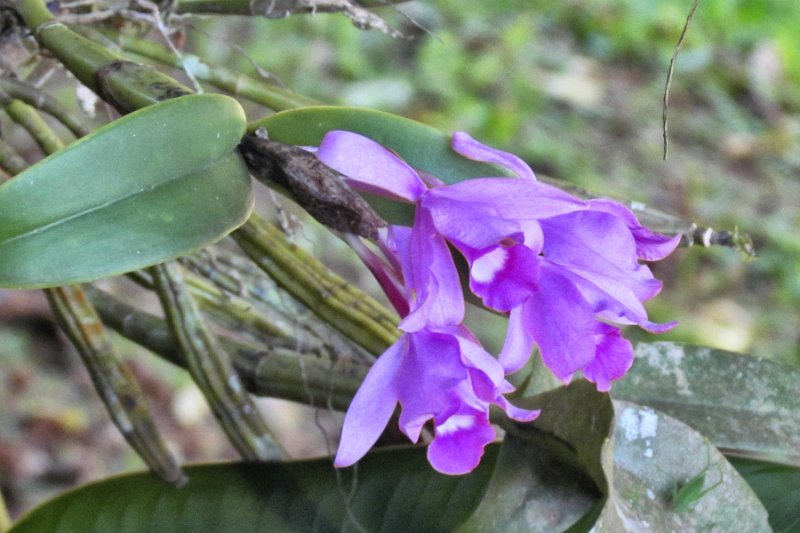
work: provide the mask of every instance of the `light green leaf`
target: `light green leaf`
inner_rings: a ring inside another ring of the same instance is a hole
[[[753,533],[770,531],[766,511],[748,485],[725,459],[704,437],[682,422],[643,406],[615,400],[614,461],[612,491],[594,528],[596,532],[641,531],[745,531]],[[700,488],[693,500],[687,499],[683,488],[696,481]]]
[[[163,102],[125,116],[35,165],[0,186],[0,287],[33,288],[81,282],[133,270],[177,257],[219,239],[245,221],[252,207],[252,193],[247,168],[234,150],[245,129],[245,117],[238,103],[225,95],[190,95]]]
[[[454,183],[469,178],[485,176],[505,176],[506,172],[495,166],[469,160],[459,155],[451,149],[451,136],[436,129],[409,119],[388,113],[362,108],[330,106],[320,106],[302,108],[280,112],[249,124],[248,129],[252,131],[259,127],[265,128],[270,139],[290,144],[313,146],[319,145],[324,135],[331,130],[344,130],[359,133],[395,151],[414,168],[425,171],[448,183]]]
[[[356,468],[336,472],[329,460],[282,463],[243,463],[186,467],[189,483],[180,489],[160,481],[152,474],[126,475],[91,484],[55,498],[24,517],[10,532],[17,533],[35,533],[112,532],[116,533],[201,531],[205,533],[290,532],[321,531],[448,532],[466,519],[483,495],[497,457],[498,445],[488,447],[480,467],[467,476],[444,476],[433,471],[427,461],[424,448],[394,450],[370,453]]]
[[[507,432],[491,484],[477,511],[460,529],[464,531],[544,532],[569,530],[606,532],[633,531],[768,531],[766,512],[747,484],[705,438],[683,423],[648,408],[621,401],[610,402],[608,395],[597,392],[591,383],[577,382],[516,403],[543,408],[540,418],[530,424],[504,424]]]
[[[758,357],[668,342],[637,344],[635,364],[626,376],[614,385],[611,396],[652,407],[685,422],[709,438],[713,444],[728,453],[769,460],[800,466],[800,370]]]

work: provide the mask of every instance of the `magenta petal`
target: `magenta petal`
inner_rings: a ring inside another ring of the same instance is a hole
[[[477,178],[459,182],[448,186],[432,189],[425,195],[424,202],[430,202],[436,199],[438,207],[449,208],[443,204],[466,203],[480,213],[508,220],[523,220],[547,218],[586,209],[587,203],[555,187],[536,181],[507,178]]]
[[[523,306],[519,306],[511,310],[507,329],[505,342],[498,359],[504,369],[506,374],[510,374],[516,372],[526,364],[530,357],[533,346],[533,339],[528,332],[524,321]]]
[[[537,418],[540,414],[542,410],[530,410],[517,407],[513,405],[501,396],[495,402],[502,408],[511,419],[521,422],[529,422]]]
[[[605,324],[598,324],[596,339],[597,346],[595,358],[583,369],[583,374],[586,379],[597,384],[598,391],[605,392],[611,389],[612,382],[624,376],[630,368],[633,362],[634,356],[633,348],[630,342],[622,336],[619,329]]]
[[[406,247],[398,248],[409,295],[411,311],[398,326],[405,331],[417,331],[428,326],[447,326],[459,324],[463,319],[465,310],[463,296],[459,278],[450,251],[444,238],[436,232],[425,209],[418,208],[414,226],[410,234]]]
[[[462,362],[458,340],[453,335],[425,330],[403,335],[409,339],[409,348],[407,356],[395,379],[397,394],[402,410],[399,422],[401,430],[415,443],[426,420],[457,410],[459,404],[455,392],[460,383],[467,381],[468,377],[467,369]]]
[[[626,207],[614,201],[606,199],[594,199],[589,201],[590,209],[610,213],[624,220],[635,238],[638,258],[647,261],[656,261],[664,258],[673,252],[680,242],[681,234],[671,237],[653,233],[647,228],[641,225],[634,213]]]
[[[393,412],[398,401],[394,378],[403,361],[408,349],[408,340],[404,335],[380,356],[370,369],[349,407],[344,422],[340,443],[334,463],[338,467],[350,466],[360,459],[374,444],[381,435]]]
[[[604,212],[582,211],[548,219],[540,222],[545,238],[544,254],[548,260],[574,271],[603,288],[603,278],[610,279],[622,284],[633,292],[641,302],[656,295],[661,288],[661,283],[655,279],[647,266],[639,264],[637,260],[635,242],[628,228],[622,220]],[[602,278],[596,282],[592,278]]]
[[[470,287],[473,293],[481,298],[486,306],[504,312],[509,311],[518,306],[527,299],[530,293],[536,290],[538,285],[539,263],[536,253],[523,245],[518,244],[508,248],[504,247],[498,247],[472,261],[470,272]]]
[[[348,178],[348,182],[353,188],[380,195],[393,197],[415,202],[427,188],[414,170],[404,161],[376,142],[361,135],[346,131],[333,131],[326,134],[321,143],[316,156],[325,164]]]
[[[594,336],[595,326],[594,312],[575,286],[570,281],[547,268],[541,268],[540,287],[524,305],[524,319],[529,325],[531,335],[539,346],[544,364],[560,379],[564,381],[569,380],[573,373],[580,370],[593,359],[595,350]]]
[[[489,147],[480,143],[464,132],[455,132],[452,137],[452,147],[454,151],[467,158],[472,160],[496,164],[511,171],[520,178],[535,180],[535,175],[529,166],[518,156]]]
[[[468,473],[477,467],[483,454],[485,446],[493,441],[497,434],[488,421],[488,413],[469,410],[467,412],[454,414],[435,427],[435,437],[428,447],[427,456],[433,468],[442,473],[450,475],[460,475]]]

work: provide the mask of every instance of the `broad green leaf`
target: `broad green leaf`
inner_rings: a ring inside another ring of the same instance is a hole
[[[433,471],[427,461],[424,448],[409,448],[371,453],[354,468],[336,472],[328,460],[281,463],[246,463],[186,467],[189,483],[178,489],[146,473],[121,476],[85,486],[51,500],[24,517],[11,531],[15,533],[35,533],[112,532],[116,533],[153,532],[163,533],[197,531],[213,533],[336,531],[404,532],[409,531],[451,531],[468,517],[482,497],[495,463],[499,446],[489,446],[480,466],[468,476],[444,476]]]
[[[38,163],[0,186],[0,287],[30,288],[70,284],[129,271],[180,256],[218,239],[245,221],[252,207],[252,193],[247,169],[234,150],[245,129],[245,117],[237,101],[223,95],[192,95],[169,100],[127,115]]]
[[[762,358],[723,351],[668,342],[640,343],[636,348],[636,360],[628,375],[614,385],[611,396],[652,407],[685,422],[709,438],[714,445],[732,454],[764,459],[800,466],[800,369],[779,364]]]
[[[769,513],[769,522],[776,533],[800,533],[800,468],[748,459],[740,458],[728,459],[755,492]]]
[[[450,136],[434,128],[397,115],[362,108],[327,106],[301,108],[281,112],[249,124],[248,129],[252,131],[259,127],[265,128],[270,139],[290,144],[314,146],[318,145],[326,133],[333,130],[345,130],[362,134],[395,151],[414,168],[425,171],[448,183],[454,183],[468,178],[507,175],[499,167],[469,160],[459,155],[450,148],[451,140]]]
[[[621,401],[610,402],[608,395],[598,393],[590,383],[577,382],[523,401],[525,407],[543,407],[542,416],[529,425],[505,424],[507,432],[494,475],[486,495],[473,516],[460,529],[464,531],[591,531],[605,532],[634,531],[768,531],[766,512],[747,484],[704,437],[683,423],[648,408]]]
[[[612,490],[594,530],[598,532],[639,531],[743,531],[753,533],[770,531],[766,511],[748,485],[725,459],[704,437],[682,422],[643,406],[621,401],[615,401],[614,461]],[[699,488],[691,499],[687,499],[685,489],[690,483]]]

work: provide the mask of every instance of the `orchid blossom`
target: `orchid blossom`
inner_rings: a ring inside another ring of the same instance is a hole
[[[405,288],[385,287],[391,299],[405,293],[405,300],[394,304],[405,315],[398,327],[407,333],[378,359],[348,411],[336,465],[351,464],[375,442],[398,401],[403,406],[400,428],[415,442],[423,421],[433,418],[436,436],[428,451],[432,465],[450,474],[476,464],[485,443],[494,435],[485,416],[489,402],[501,405],[514,419],[533,419],[537,413],[516,411],[501,395],[512,390],[503,377],[523,367],[536,344],[544,362],[557,378],[567,382],[578,372],[604,392],[631,367],[634,349],[622,336],[618,326],[634,324],[652,332],[662,332],[676,325],[650,323],[642,303],[658,294],[662,285],[641,261],[661,260],[675,249],[679,239],[656,235],[640,224],[630,209],[610,200],[584,200],[536,180],[533,171],[518,157],[480,144],[465,133],[454,133],[452,149],[465,158],[492,164],[517,177],[485,177],[445,185],[432,176],[424,177],[399,157],[372,140],[352,132],[334,131],[324,137],[317,156],[356,189],[416,204],[413,227],[392,226],[384,236],[383,247],[401,263]],[[448,244],[459,250],[469,265],[469,288],[489,308],[510,316],[505,344],[497,359],[488,356],[461,324],[464,314],[463,294]],[[454,458],[456,437],[467,447]]]

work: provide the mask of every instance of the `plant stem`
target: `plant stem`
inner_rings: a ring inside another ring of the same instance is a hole
[[[90,374],[96,390],[103,400],[115,424],[132,447],[150,468],[164,479],[178,486],[183,485],[187,480],[180,467],[163,442],[150,414],[146,399],[130,371],[119,362],[117,354],[100,318],[80,286],[70,286],[45,290],[48,301],[62,329],[74,344]]]
[[[4,499],[2,496],[2,493],[0,493],[0,533],[6,533],[10,529],[13,524],[8,513]]]
[[[400,336],[396,327],[398,320],[397,316],[372,298],[333,273],[315,258],[287,240],[280,229],[253,214],[246,223],[231,235],[237,243],[254,262],[296,299],[303,303],[323,320],[352,340],[375,355],[380,354]]]
[[[33,107],[21,101],[15,99],[6,105],[5,109],[8,114],[13,120],[27,131],[46,154],[51,154],[56,152],[63,148],[64,144],[42,118]]]
[[[234,446],[246,460],[268,460],[278,458],[284,454],[270,434],[269,429],[245,390],[224,349],[206,324],[186,284],[180,265],[175,262],[167,262],[148,269],[153,278],[154,286],[161,302],[170,328],[193,379],[205,396],[213,412]]]
[[[223,336],[220,341],[231,356],[233,365],[248,390],[253,394],[285,399],[322,407],[346,410],[369,369],[369,364],[343,360],[331,361],[287,349],[270,347],[253,347]],[[86,291],[105,323],[127,338],[148,349],[160,357],[180,367],[186,366],[172,334],[165,320],[137,309],[107,293],[88,285]]]
[[[18,174],[28,167],[28,163],[9,145],[0,138],[0,168],[12,175]]]
[[[125,60],[119,55],[71,30],[65,24],[55,21],[42,0],[18,0],[18,10],[26,24],[33,32],[40,45],[49,50],[84,84],[121,112],[126,113],[163,100],[186,94],[191,94],[191,90],[170,77],[150,67]]]
[[[280,13],[282,18],[286,12],[295,14],[344,11],[345,3],[339,1],[335,2],[328,0],[309,1],[285,0],[197,0],[176,0],[175,5],[175,12],[182,14],[203,14],[236,15],[269,16],[271,12]],[[358,7],[382,7],[389,3],[401,3],[408,0],[361,0],[353,3]]]
[[[186,479],[180,467],[164,443],[154,423],[145,397],[129,370],[120,363],[118,355],[97,313],[87,298],[81,286],[76,285],[44,290],[52,311],[64,332],[74,345],[89,373],[95,387],[115,425],[129,444],[152,470],[169,482],[179,485],[185,484]],[[42,119],[34,108],[18,100],[14,100],[6,107],[10,115],[36,139],[46,153],[54,153],[64,148],[63,143]]]
[[[125,34],[102,32],[107,37],[115,41],[125,52],[132,53],[158,63],[188,72],[197,79],[210,84],[231,94],[245,98],[277,111],[312,105],[320,105],[317,101],[297,94],[264,81],[238,72],[220,65],[211,63],[195,55],[183,52],[178,56],[168,48],[157,43]],[[91,38],[91,34],[79,27],[74,29]]]
[[[0,76],[0,103],[5,99],[18,99],[52,116],[65,126],[78,138],[88,134],[91,130],[85,126],[81,118],[71,112],[59,102],[48,94],[29,84],[16,79]]]

